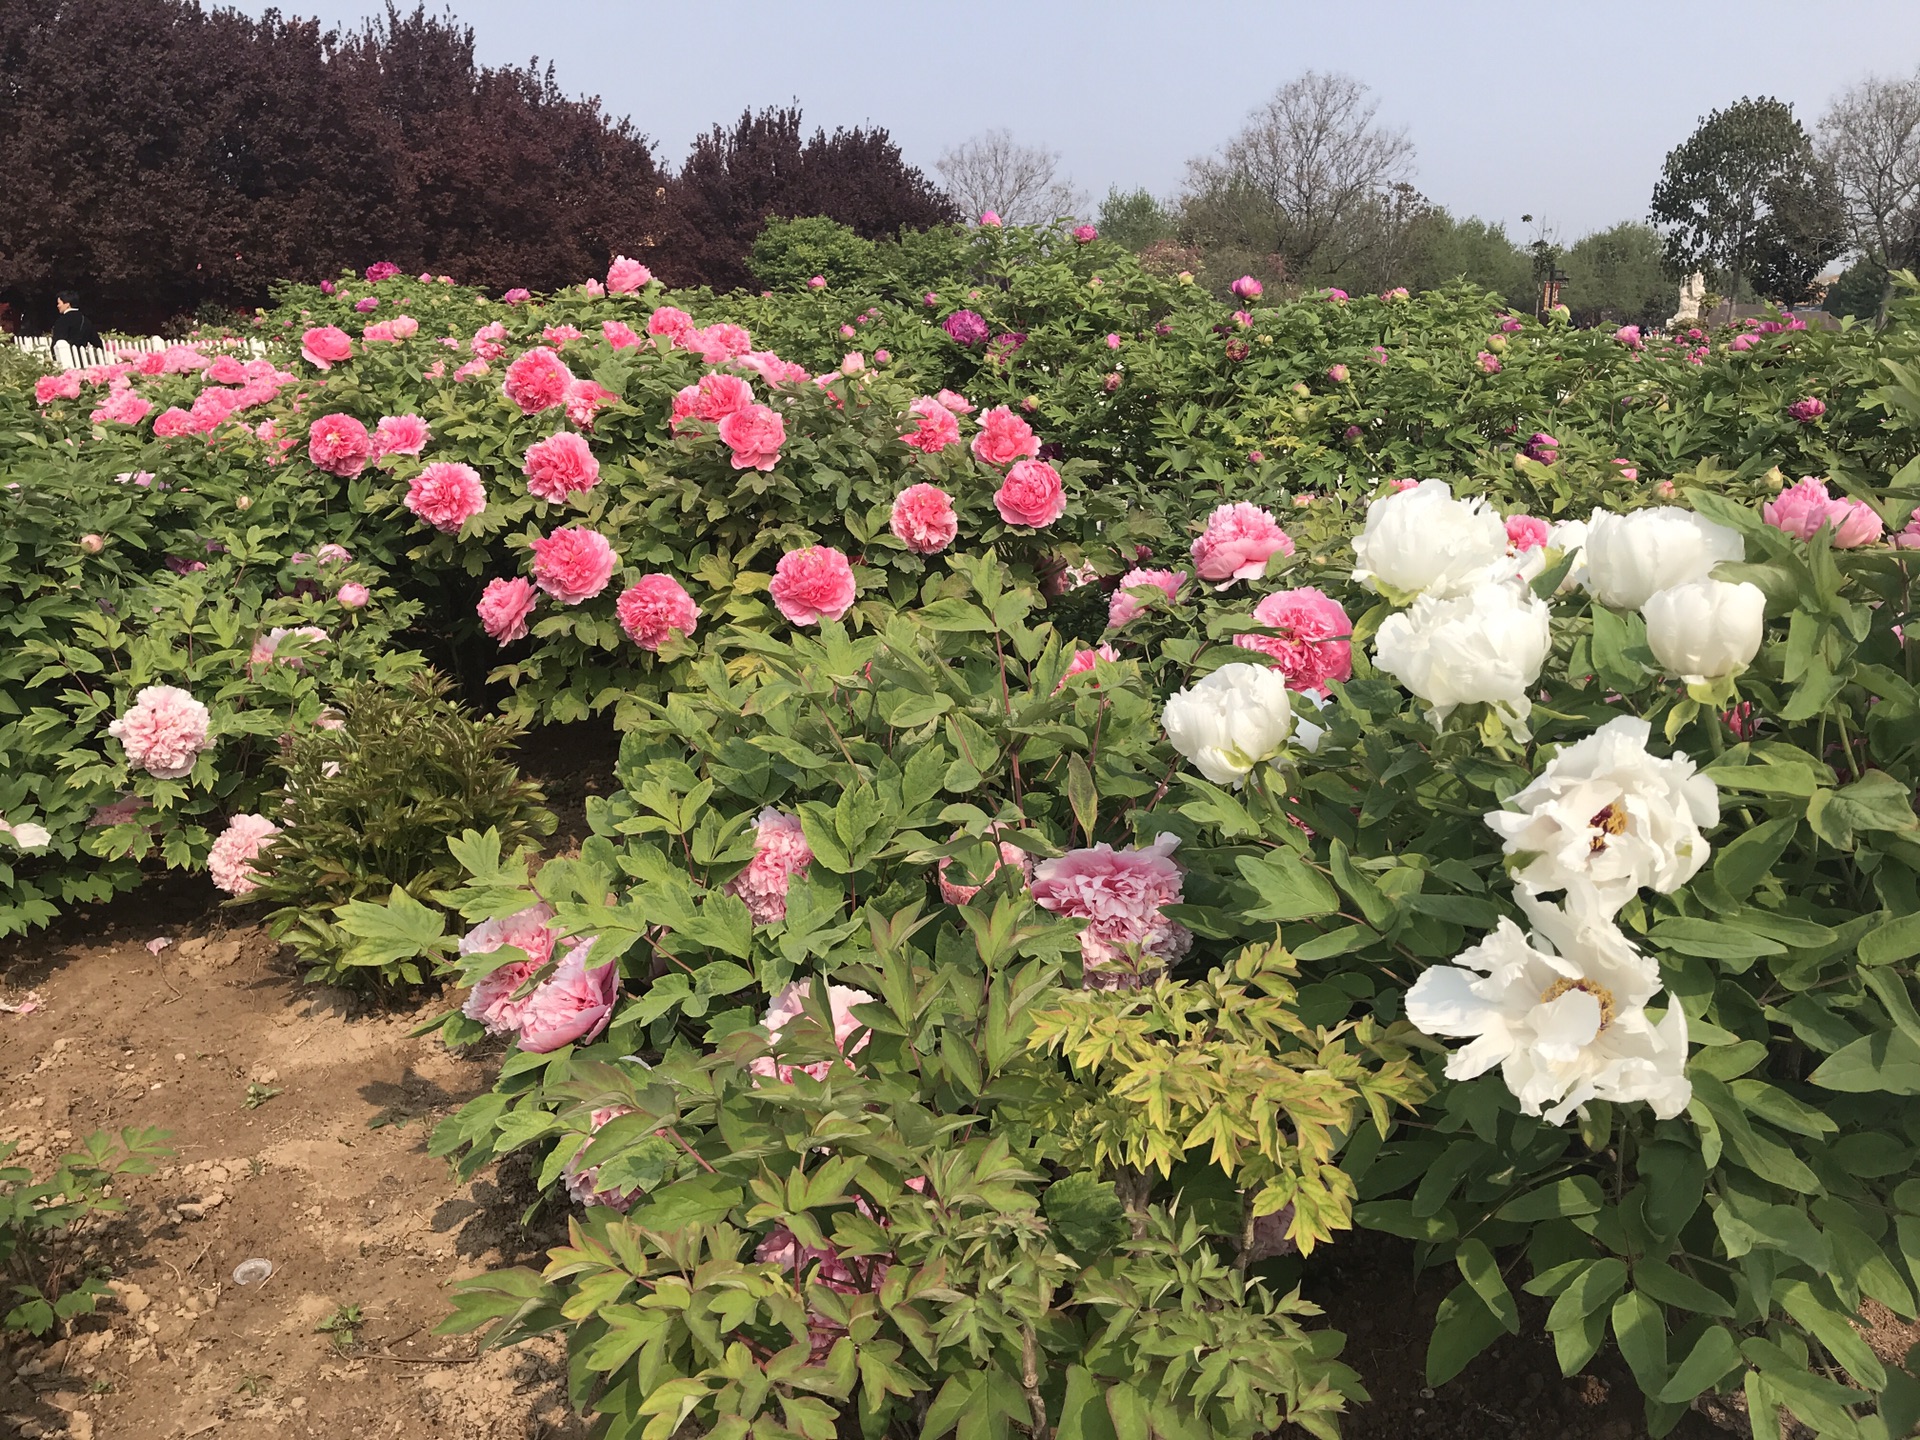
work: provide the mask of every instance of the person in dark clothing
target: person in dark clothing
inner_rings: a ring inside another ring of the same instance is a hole
[[[76,347],[98,347],[101,343],[99,332],[78,308],[79,295],[71,290],[60,292],[56,300],[57,315],[52,324],[50,337],[53,342],[64,340]]]

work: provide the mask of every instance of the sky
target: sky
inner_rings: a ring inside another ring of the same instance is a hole
[[[1342,4],[1239,0],[972,0],[934,5],[910,0],[725,0],[724,4],[622,0],[450,0],[450,9],[474,30],[482,64],[551,60],[566,92],[594,95],[649,135],[661,160],[677,166],[696,134],[749,108],[798,101],[809,125],[886,127],[909,160],[930,172],[942,151],[994,126],[1060,153],[1063,172],[1097,201],[1111,186],[1174,195],[1190,158],[1215,150],[1274,89],[1307,68],[1347,71],[1374,89],[1382,122],[1405,128],[1416,147],[1416,185],[1450,211],[1501,221],[1522,242],[1542,231],[1564,243],[1624,219],[1642,219],[1663,157],[1708,111],[1749,94],[1787,99],[1810,129],[1834,94],[1871,72],[1911,74],[1920,64],[1920,3],[1909,0],[1684,0],[1346,0]],[[276,0],[281,11],[349,24],[383,9],[378,0]],[[222,0],[257,16],[267,0]]]

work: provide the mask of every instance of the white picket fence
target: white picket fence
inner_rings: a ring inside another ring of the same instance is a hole
[[[106,335],[101,346],[77,347],[66,341],[54,341],[46,336],[14,336],[15,345],[54,369],[84,368],[113,363],[133,355],[165,351],[173,342],[158,336]],[[251,337],[220,337],[191,342],[198,350],[258,356],[266,353],[264,343]]]

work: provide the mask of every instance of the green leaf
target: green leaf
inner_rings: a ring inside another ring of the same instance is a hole
[[[1085,761],[1079,754],[1069,756],[1066,779],[1066,791],[1073,814],[1080,827],[1088,845],[1092,845],[1098,821],[1099,798],[1093,778]]]
[[[1868,1344],[1847,1315],[1828,1306],[1805,1281],[1785,1280],[1774,1283],[1773,1297],[1783,1310],[1819,1341],[1862,1387],[1878,1391],[1886,1382],[1886,1371]]]
[[[1498,1220],[1515,1223],[1531,1223],[1549,1219],[1596,1214],[1603,1208],[1603,1195],[1597,1182],[1588,1176],[1576,1176],[1562,1179],[1508,1202],[1495,1215]]]
[[[1807,1077],[1810,1082],[1823,1088],[1848,1093],[1883,1092],[1898,1095],[1920,1095],[1920,1047],[1903,1033],[1894,1031],[1861,1037],[1833,1054]]]
[[[1464,1240],[1456,1252],[1455,1261],[1464,1279],[1492,1315],[1508,1333],[1519,1333],[1519,1317],[1516,1303],[1491,1252],[1485,1243],[1477,1239]],[[1429,1373],[1430,1384],[1442,1383],[1433,1379]]]
[[[1690,1403],[1694,1398],[1715,1386],[1742,1363],[1742,1357],[1731,1333],[1723,1326],[1715,1324],[1704,1331],[1655,1398],[1667,1403]]]
[[[1660,921],[1649,930],[1648,938],[1663,949],[1710,959],[1741,961],[1786,953],[1786,947],[1775,940],[1719,922],[1696,918],[1672,917]]]
[[[350,901],[333,909],[339,927],[356,939],[347,963],[364,966],[381,966],[419,957],[452,953],[458,943],[445,935],[446,915],[421,903],[396,884],[385,903]]]
[[[1257,856],[1242,855],[1236,859],[1236,869],[1259,893],[1261,903],[1245,912],[1249,919],[1273,922],[1302,920],[1333,913],[1339,909],[1339,897],[1331,883],[1290,850],[1278,848]]]
[[[1511,1329],[1489,1309],[1473,1286],[1465,1282],[1455,1286],[1440,1303],[1431,1328],[1425,1364],[1426,1379],[1429,1386],[1440,1386],[1453,1378],[1494,1340]],[[1507,1294],[1507,1306],[1513,1306],[1512,1296]]]
[[[1043,1206],[1047,1217],[1069,1246],[1084,1253],[1097,1254],[1110,1250],[1131,1233],[1125,1207],[1112,1183],[1086,1173],[1074,1173],[1054,1182],[1044,1193]]]
[[[1642,1259],[1633,1266],[1633,1282],[1637,1290],[1664,1304],[1672,1305],[1690,1312],[1731,1319],[1735,1313],[1732,1304],[1697,1280],[1683,1274],[1664,1262]]]
[[[1106,1406],[1103,1386],[1085,1366],[1075,1365],[1068,1368],[1065,1394],[1055,1435],[1056,1440],[1118,1440]]]
[[[1866,934],[1858,943],[1858,958],[1861,965],[1876,967],[1901,961],[1920,953],[1920,912],[1891,918]]]
[[[1713,861],[1713,874],[1727,893],[1735,899],[1744,899],[1773,868],[1791,842],[1800,822],[1798,815],[1766,821],[1745,831],[1719,850]]]
[[[1618,1346],[1642,1392],[1656,1396],[1667,1380],[1667,1335],[1663,1310],[1655,1301],[1637,1291],[1630,1291],[1618,1297],[1611,1310],[1611,1325]]]

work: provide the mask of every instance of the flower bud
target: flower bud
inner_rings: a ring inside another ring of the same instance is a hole
[[[240,494],[234,501],[235,508],[242,512],[250,510],[253,502],[251,496],[246,494]]]
[[[1162,719],[1171,744],[1212,782],[1238,787],[1254,766],[1279,754],[1292,730],[1293,718],[1284,675],[1270,666],[1235,662],[1225,665],[1167,700]]]
[[[1665,671],[1693,684],[1723,679],[1741,673],[1755,658],[1764,634],[1765,593],[1749,582],[1733,583],[1707,578],[1664,589],[1647,598],[1643,608],[1649,647]]]
[[[85,553],[97,555],[103,551],[105,542],[101,535],[94,533],[89,533],[82,536],[79,542],[80,546]]]

